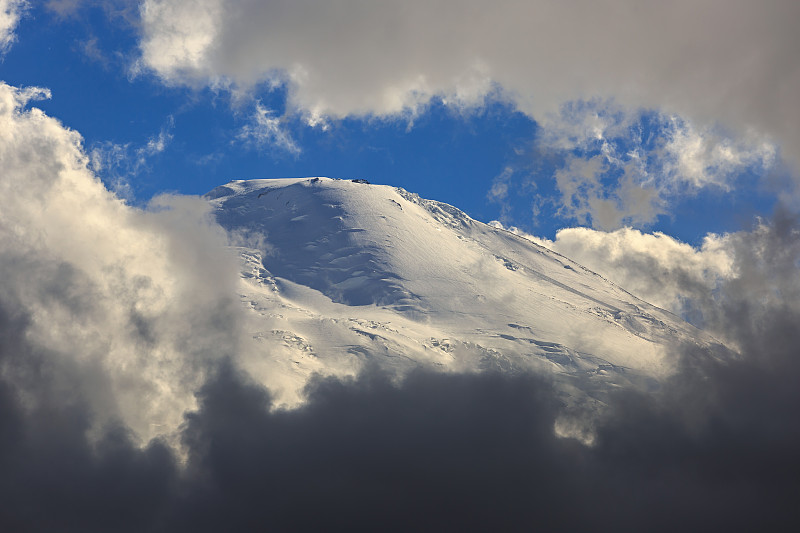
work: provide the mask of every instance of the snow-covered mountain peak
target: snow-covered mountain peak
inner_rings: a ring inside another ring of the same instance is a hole
[[[598,384],[661,376],[670,370],[666,350],[672,341],[711,342],[707,336],[678,318],[639,299],[570,260],[521,237],[474,220],[455,207],[388,186],[324,178],[293,178],[272,180],[233,181],[208,193],[219,223],[231,232],[258,238],[259,245],[242,248],[242,303],[252,310],[253,336],[260,345],[253,353],[254,364],[264,357],[272,361],[270,379],[281,376],[281,387],[290,399],[311,372],[354,373],[368,360],[398,372],[419,365],[458,370],[496,369],[550,371],[566,379],[589,377]]]

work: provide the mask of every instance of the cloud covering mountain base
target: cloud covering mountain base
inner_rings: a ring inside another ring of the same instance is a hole
[[[181,437],[189,456],[183,464],[158,440],[137,448],[122,428],[111,428],[93,444],[86,439],[88,411],[79,405],[65,406],[57,397],[35,412],[26,414],[3,386],[2,440],[1,525],[14,531],[219,531],[343,529],[405,531],[409,529],[452,531],[497,527],[514,532],[539,527],[554,531],[687,530],[711,528],[785,530],[797,518],[795,481],[800,469],[795,452],[800,433],[795,415],[797,364],[785,351],[759,354],[770,361],[706,367],[704,379],[687,370],[659,397],[623,394],[614,400],[612,414],[599,428],[594,447],[554,436],[553,423],[558,410],[550,384],[540,377],[493,374],[452,375],[420,372],[410,375],[400,387],[369,371],[352,381],[320,380],[308,387],[309,402],[293,411],[270,411],[270,393],[224,365],[199,392],[199,410],[188,413]]]

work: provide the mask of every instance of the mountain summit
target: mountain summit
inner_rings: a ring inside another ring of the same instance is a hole
[[[712,339],[674,315],[641,300],[571,260],[512,233],[475,221],[457,208],[394,187],[326,178],[296,178],[288,179],[233,181],[206,194],[221,225],[248,245],[238,248],[242,263],[241,301],[251,312],[250,332],[259,345],[250,364],[285,402],[293,403],[311,373],[351,375],[368,363],[398,374],[420,365],[458,371],[498,370],[551,372],[570,387],[579,379],[583,390],[633,382],[647,383],[670,372],[669,347],[674,342],[710,343]]]

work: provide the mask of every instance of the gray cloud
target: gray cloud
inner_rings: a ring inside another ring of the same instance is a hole
[[[656,396],[631,391],[612,398],[592,447],[554,436],[553,427],[559,408],[550,385],[538,376],[411,374],[399,387],[384,376],[367,371],[354,381],[318,380],[308,388],[308,403],[293,411],[271,410],[270,392],[225,366],[199,391],[200,409],[188,415],[181,439],[188,453],[186,463],[178,468],[167,447],[157,441],[142,449],[134,446],[121,428],[109,428],[97,444],[88,444],[84,434],[88,413],[78,407],[62,407],[54,413],[62,423],[52,423],[43,410],[24,414],[13,401],[3,401],[0,461],[11,465],[0,484],[6,505],[0,515],[0,524],[22,531],[42,529],[125,531],[250,531],[255,528],[300,531],[331,529],[406,531],[412,529],[452,531],[498,527],[508,531],[528,531],[533,523],[554,531],[610,531],[764,527],[776,531],[797,518],[795,480],[800,468],[795,452],[800,436],[795,414],[797,365],[787,349],[795,337],[769,327],[762,334],[781,333],[781,342],[759,346],[758,364],[749,358],[729,364],[714,363],[704,354],[687,352],[683,371]]]
[[[565,101],[589,97],[613,97],[628,107],[646,107],[684,114],[702,125],[721,121],[744,132],[748,128],[776,139],[796,162],[800,149],[800,77],[796,60],[800,45],[794,26],[800,7],[792,0],[775,0],[764,3],[719,1],[652,3],[618,0],[611,2],[502,1],[489,4],[478,1],[347,2],[333,4],[319,0],[264,2],[251,0],[229,3],[218,0],[147,0],[142,3],[141,67],[149,69],[169,83],[250,85],[266,79],[289,82],[292,106],[311,115],[387,114],[412,108],[436,94],[463,103],[477,101],[497,84],[526,112],[539,119]]]
[[[598,229],[609,230],[626,225],[646,225],[654,221],[655,217],[663,212],[664,201],[657,188],[651,184],[643,183],[637,163],[632,161],[622,165],[622,173],[617,182],[609,186],[600,180],[610,170],[608,161],[601,155],[586,157],[566,156],[565,165],[555,171],[556,185],[562,196],[562,206],[559,211],[560,215],[568,219],[575,219],[581,224],[590,224]]]
[[[794,416],[800,397],[795,385],[800,369],[796,357],[798,313],[769,304],[761,309],[771,320],[763,324],[740,312],[735,302],[747,296],[738,292],[741,283],[759,283],[746,274],[725,287],[726,303],[719,310],[723,321],[744,347],[735,361],[726,353],[700,352],[694,347],[680,348],[681,369],[660,392],[651,394],[630,390],[611,396],[605,416],[597,423],[595,443],[591,448],[554,435],[553,428],[561,408],[548,381],[533,376],[412,374],[399,386],[369,370],[354,381],[321,380],[308,387],[309,402],[297,411],[268,413],[269,394],[230,372],[221,372],[203,391],[200,411],[189,416],[185,437],[191,449],[188,478],[195,489],[183,502],[181,527],[200,530],[230,525],[242,531],[262,523],[280,529],[311,530],[326,527],[457,530],[499,527],[505,530],[529,530],[532,524],[558,531],[613,531],[767,527],[779,529],[797,517],[795,476],[800,470],[794,449],[800,440],[800,426]],[[771,231],[754,239],[780,239]]]
[[[4,293],[0,302],[0,452],[0,467],[4,472],[0,484],[0,528],[10,531],[145,531],[153,523],[178,472],[177,464],[169,447],[156,440],[141,448],[124,425],[112,424],[94,429],[97,414],[89,398],[79,393],[85,374],[97,374],[95,365],[79,362],[80,354],[53,353],[35,346],[27,338],[33,319],[17,306],[11,307]]]

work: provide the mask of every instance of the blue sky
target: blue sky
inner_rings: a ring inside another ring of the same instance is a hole
[[[98,176],[132,203],[141,204],[162,191],[199,195],[231,179],[319,175],[342,178],[358,178],[401,187],[456,206],[480,221],[494,220],[552,239],[559,228],[583,225],[606,231],[628,226],[648,231],[661,231],[695,245],[707,234],[734,231],[750,225],[756,216],[769,215],[781,190],[768,183],[791,180],[781,165],[779,143],[742,135],[740,131],[693,124],[688,118],[647,105],[622,105],[613,96],[599,98],[589,94],[559,102],[547,113],[530,113],[510,89],[496,83],[466,103],[454,100],[446,91],[429,90],[422,99],[398,109],[335,110],[310,126],[308,107],[297,103],[297,90],[284,75],[248,84],[231,75],[222,83],[196,77],[186,81],[162,67],[143,64],[145,35],[139,10],[128,3],[64,2],[30,3],[16,26],[16,37],[0,64],[0,79],[15,87],[36,86],[50,88],[53,98],[32,103],[82,135]],[[693,178],[677,159],[691,143],[704,145],[687,162],[702,168]],[[714,145],[731,149],[738,161],[727,166],[714,157]],[[644,206],[629,194],[649,195]],[[598,122],[603,123],[601,138],[594,137]]]

